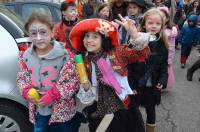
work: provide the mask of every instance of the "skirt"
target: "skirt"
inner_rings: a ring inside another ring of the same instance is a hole
[[[129,109],[121,109],[117,111],[114,113],[114,117],[106,131],[107,132],[145,132],[145,129],[143,120],[142,115],[138,108],[134,108]],[[102,118],[97,117],[93,117],[92,114],[96,109],[96,101],[95,103],[83,109],[83,112],[88,118],[90,132],[95,132],[100,123],[102,119]]]
[[[174,66],[170,65],[168,67],[168,78],[167,89],[166,87],[167,90],[173,88],[173,87],[175,83],[175,79],[174,74],[173,67]]]

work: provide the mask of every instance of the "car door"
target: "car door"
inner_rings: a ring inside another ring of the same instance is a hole
[[[32,131],[32,126],[28,118],[28,111],[26,107],[26,103],[23,99],[18,89],[17,90],[16,79],[17,73],[19,69],[18,64],[18,60],[19,50],[17,44],[17,42],[9,32],[1,25],[0,26],[0,56],[0,107],[0,131],[3,132],[9,131],[12,132],[28,132]]]

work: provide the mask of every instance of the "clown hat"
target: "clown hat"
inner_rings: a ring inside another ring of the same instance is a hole
[[[88,19],[81,21],[74,26],[71,31],[69,35],[69,38],[73,47],[77,50],[79,50],[79,51],[84,49],[83,43],[83,39],[86,32],[98,32],[110,38],[113,46],[115,47],[119,45],[118,35],[118,31],[116,27],[110,22],[103,19],[94,18],[92,19]]]

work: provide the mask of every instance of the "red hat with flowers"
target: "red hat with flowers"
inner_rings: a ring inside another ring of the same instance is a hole
[[[69,38],[73,47],[77,50],[83,50],[84,46],[83,45],[83,39],[86,32],[98,32],[110,38],[113,46],[115,47],[119,45],[118,35],[118,31],[116,27],[110,22],[106,20],[102,19],[94,18],[92,19],[88,19],[81,21],[75,25],[72,29],[70,33]]]

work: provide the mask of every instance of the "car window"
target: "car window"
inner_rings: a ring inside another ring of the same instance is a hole
[[[10,29],[13,34],[11,34],[15,37],[19,37],[19,35],[16,36],[15,33],[16,35],[15,31],[12,31],[12,30],[16,29],[14,30],[18,31],[20,30],[15,30],[19,28],[21,28],[19,29],[23,32],[22,34],[26,36],[27,34],[24,28],[24,23],[21,18],[14,13],[9,10],[6,8],[4,7],[6,6],[0,6],[0,15],[4,18],[6,19],[2,20],[0,18],[1,23],[0,21],[1,24],[6,26],[6,25],[10,27],[5,27],[7,30]],[[12,29],[11,27],[16,27]]]
[[[12,11],[15,12],[15,8],[14,5],[6,5],[7,8]]]
[[[46,14],[52,19],[52,17],[49,7],[45,5],[33,4],[23,4],[22,7],[22,18],[24,21],[28,21],[27,20],[32,13],[32,12],[36,11],[45,13]]]
[[[55,12],[56,12],[56,16],[58,16],[58,21],[57,21],[58,23],[61,19],[61,13],[60,9],[56,8],[54,8]]]

